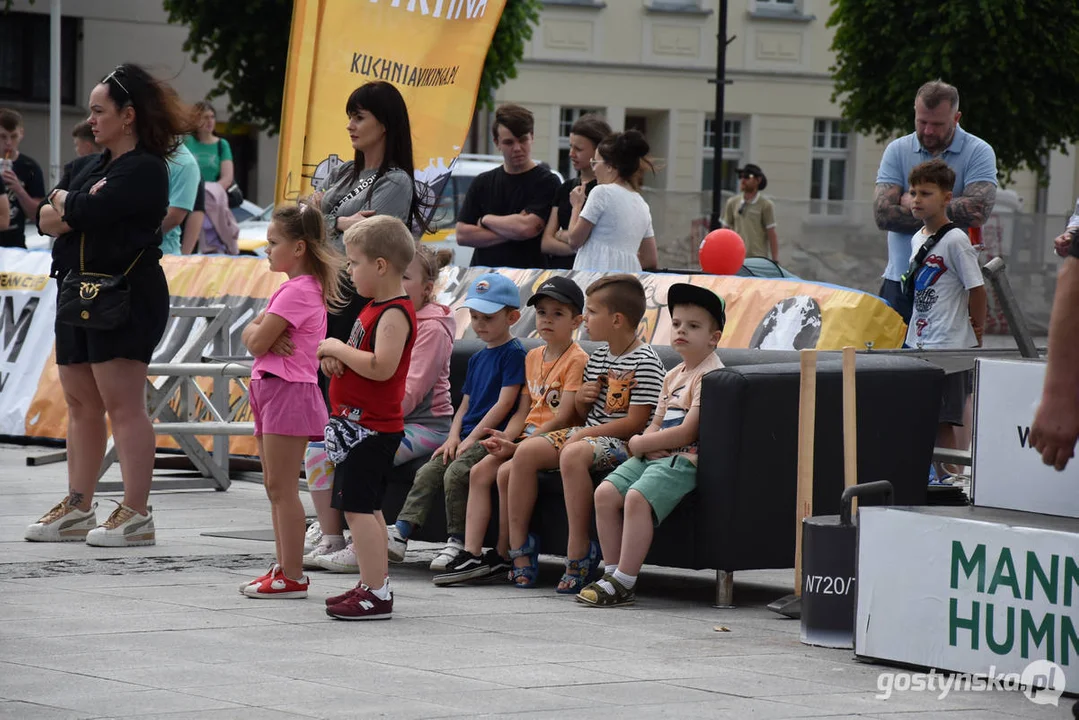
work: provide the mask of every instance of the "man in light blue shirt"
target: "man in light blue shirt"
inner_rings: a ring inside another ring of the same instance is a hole
[[[165,218],[162,223],[162,232],[163,236],[161,248],[163,254],[181,254],[181,223],[193,208],[201,178],[201,174],[196,158],[182,143],[167,160],[169,176],[169,207]]]
[[[948,207],[949,219],[963,229],[982,226],[993,211],[997,186],[996,154],[989,144],[959,127],[959,98],[957,88],[936,79],[920,87],[915,100],[915,132],[892,141],[886,148],[878,172],[874,201],[874,218],[879,229],[888,231],[888,261],[879,295],[909,323],[912,309],[909,298],[902,292],[899,280],[910,264],[912,235],[922,227],[922,222],[912,216],[909,205],[908,178],[913,167],[934,158],[942,158],[956,174],[952,200]]]

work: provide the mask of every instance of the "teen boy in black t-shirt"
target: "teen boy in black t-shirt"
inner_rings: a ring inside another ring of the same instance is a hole
[[[503,166],[478,175],[469,188],[456,227],[456,240],[459,245],[475,248],[471,265],[491,267],[544,268],[544,259],[541,250],[542,234],[559,185],[558,178],[546,168],[536,164],[531,157],[534,123],[533,113],[520,106],[504,105],[497,109],[492,133],[504,159]]]
[[[6,187],[10,206],[10,221],[7,229],[0,231],[0,247],[25,247],[25,226],[28,217],[34,217],[38,206],[45,196],[44,177],[40,166],[28,156],[18,150],[23,135],[22,118],[18,112],[7,109],[0,109],[0,175]]]

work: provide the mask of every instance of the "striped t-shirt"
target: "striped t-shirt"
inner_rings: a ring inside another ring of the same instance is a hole
[[[631,351],[620,356],[612,355],[607,344],[603,345],[591,355],[585,368],[584,377],[585,382],[592,382],[602,377],[607,379],[601,384],[600,393],[587,416],[585,426],[592,427],[626,417],[631,405],[644,405],[656,407],[665,377],[665,369],[658,355],[650,345],[643,343]]]

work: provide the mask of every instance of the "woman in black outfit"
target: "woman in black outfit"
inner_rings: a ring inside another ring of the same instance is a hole
[[[193,127],[193,117],[168,85],[158,82],[140,67],[124,63],[107,76],[91,91],[89,122],[102,153],[65,177],[38,210],[40,232],[55,236],[52,272],[58,286],[70,271],[115,275],[129,269],[130,311],[126,320],[113,330],[93,330],[56,320],[56,360],[68,410],[67,457],[70,493],[25,533],[28,540],[53,541],[85,540],[90,545],[116,547],[155,544],[155,528],[147,504],[152,478],[155,438],[146,407],[145,390],[148,363],[163,334],[169,314],[169,289],[160,264],[160,227],[168,206],[168,172],[165,159]],[[116,441],[124,485],[124,499],[103,523],[98,526],[92,501],[106,445],[106,412]]]

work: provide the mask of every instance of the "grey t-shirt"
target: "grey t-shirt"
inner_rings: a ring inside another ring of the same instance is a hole
[[[324,182],[321,209],[323,213],[329,240],[338,250],[343,250],[343,233],[336,229],[337,218],[350,216],[362,210],[373,210],[376,214],[394,216],[409,225],[409,215],[414,189],[413,180],[404,170],[393,168],[375,181],[377,171],[373,169],[363,169],[355,181],[350,183],[349,178],[355,161],[347,161],[331,171]]]

